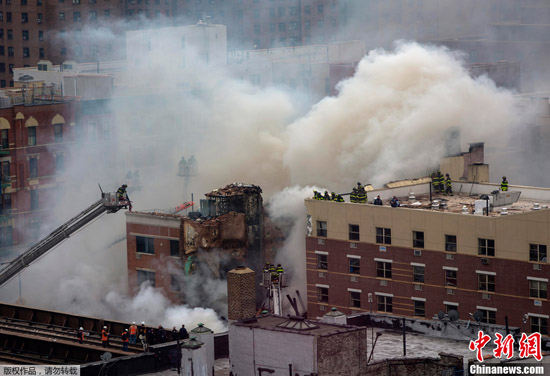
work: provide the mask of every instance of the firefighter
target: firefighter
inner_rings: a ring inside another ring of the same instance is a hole
[[[84,336],[84,331],[83,327],[80,327],[78,331],[77,332],[77,338],[80,344],[84,343],[83,342]]]
[[[434,171],[433,171],[430,176],[432,180],[432,187],[435,194],[438,190],[438,182],[437,173]]]
[[[335,192],[331,192],[331,201],[337,201],[337,197]]]
[[[284,270],[282,266],[280,265],[282,264],[278,264],[277,267],[276,272],[279,274],[284,273]]]
[[[367,201],[367,194],[365,189],[362,185],[360,190],[358,187],[357,194],[357,202],[360,203],[365,204]]]
[[[438,190],[439,193],[443,193],[445,191],[444,186],[444,177],[441,172],[441,171],[438,170],[437,172]]]
[[[147,343],[146,336],[147,332],[145,324],[146,323],[142,321],[141,325],[138,330],[138,337],[140,340],[144,351],[147,351]]]
[[[107,326],[104,326],[101,332],[101,338],[102,346],[105,348],[109,346],[109,336],[110,334],[107,329]]]
[[[501,191],[508,191],[508,182],[506,176],[503,176],[501,184]]]
[[[329,195],[328,191],[325,191],[324,194],[324,200],[326,201],[330,201],[331,199],[330,195]]]
[[[350,202],[353,203],[357,203],[357,188],[355,187],[353,187],[352,192],[350,194]]]
[[[337,194],[336,197],[337,198],[333,201],[340,202],[345,202],[345,201],[341,195],[339,194]]]
[[[128,185],[124,184],[117,190],[117,198],[119,201],[123,201],[127,200],[127,194],[126,190],[127,186]]]
[[[128,351],[128,346],[129,338],[128,329],[125,329],[121,336],[122,343],[123,347],[122,346],[123,351]]]
[[[453,196],[452,186],[452,182],[449,174],[447,173],[446,172],[445,181],[445,194],[448,195]]]
[[[129,330],[129,342],[130,344],[134,344],[136,343],[137,331],[137,326],[135,322],[133,322]]]

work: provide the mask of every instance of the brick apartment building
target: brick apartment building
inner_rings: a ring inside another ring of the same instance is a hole
[[[98,134],[97,138],[111,137],[111,132],[106,132],[104,128],[109,125],[109,120],[104,111],[91,111],[90,109],[98,110],[99,104],[94,101],[59,100],[46,103],[23,103],[0,109],[1,163],[0,226],[0,249],[4,256],[12,248],[27,246],[38,238],[43,230],[47,230],[44,225],[51,205],[56,200],[65,181],[64,175],[65,167],[71,157],[70,153],[73,145],[97,136],[89,132],[88,127]]]
[[[383,200],[388,200],[395,195],[400,198],[403,207],[380,206],[312,200],[305,200],[309,227],[306,243],[308,310],[310,317],[320,317],[334,307],[347,314],[372,311],[401,317],[432,318],[440,311],[459,310],[460,319],[469,320],[469,314],[478,310],[483,313],[482,322],[503,325],[507,317],[510,325],[527,332],[540,332],[548,337],[548,281],[550,277],[550,267],[548,263],[548,245],[550,241],[550,220],[548,206],[550,190],[546,188],[512,187],[510,193],[521,191],[522,200],[507,206],[508,212],[497,207],[487,216],[470,213],[474,200],[467,194],[443,197],[436,195],[435,199],[446,199],[444,207],[433,208],[429,199],[429,184],[421,184],[369,192],[369,200],[380,194]],[[452,187],[457,191],[467,192],[471,190],[474,195],[489,194],[499,187],[495,184],[455,183]],[[409,201],[410,192],[414,192],[417,197]]]

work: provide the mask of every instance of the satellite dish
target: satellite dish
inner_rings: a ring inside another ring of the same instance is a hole
[[[453,322],[458,320],[459,318],[459,312],[457,310],[453,309],[452,309],[450,310],[449,310],[448,314],[450,321],[452,321]]]
[[[110,352],[106,352],[100,356],[101,360],[106,361],[108,361],[112,359],[112,354]]]
[[[483,312],[479,310],[476,310],[473,315],[474,319],[478,322],[481,322],[479,321],[483,320],[484,316]]]
[[[445,313],[441,310],[440,310],[437,315],[437,317],[441,320],[443,320],[445,317]]]

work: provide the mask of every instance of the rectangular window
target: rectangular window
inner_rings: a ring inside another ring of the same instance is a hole
[[[8,29],[7,32],[7,39],[9,40],[13,40],[13,31],[12,29]]]
[[[64,155],[62,154],[56,154],[55,159],[55,167],[56,173],[60,173],[64,171]]]
[[[361,306],[361,293],[359,292],[353,291],[349,291],[350,301],[350,307],[356,308],[360,308]]]
[[[478,290],[483,291],[491,292],[495,292],[495,276],[493,275],[478,273]]]
[[[8,56],[14,56],[14,47],[10,47],[12,46],[8,47]],[[10,68],[10,72],[11,74],[11,70]]]
[[[377,310],[381,312],[386,312],[390,313],[393,311],[392,302],[392,297],[388,296],[377,295]]]
[[[307,22],[306,20],[304,26],[306,30],[309,30],[310,28],[310,21],[308,20]]]
[[[457,237],[454,235],[445,235],[445,251],[452,252],[456,252],[457,250]]]
[[[318,301],[324,303],[328,303],[328,288],[324,287],[317,287],[318,299]]]
[[[376,261],[376,265],[377,277],[390,279],[392,278],[391,263],[387,262]]]
[[[0,131],[1,144],[1,148],[4,149],[8,149],[9,147],[9,141],[8,137],[9,133],[8,134],[8,129],[4,129]]]
[[[323,4],[319,4],[318,6],[317,4],[317,10],[318,14],[323,14],[324,12],[324,6]]]
[[[275,32],[275,23],[271,23],[270,22],[269,27],[270,32]]]
[[[3,12],[0,11],[0,22],[3,22]]]
[[[31,190],[30,193],[31,210],[36,210],[39,208],[38,195],[38,190]]]
[[[177,257],[181,256],[180,255],[180,251],[179,246],[180,242],[177,240],[170,240],[170,256]]]
[[[0,247],[4,247],[11,246],[13,245],[12,234],[12,227],[10,226],[3,226],[5,227],[0,227]]]
[[[478,238],[478,253],[479,255],[488,256],[495,256],[495,249],[494,240],[492,239],[488,239]]]
[[[349,267],[349,273],[352,274],[360,274],[360,260],[361,259],[348,257]]]
[[[317,23],[317,27],[322,28],[324,27],[324,20],[318,20]]]
[[[58,14],[58,18],[60,21],[64,21],[65,19],[65,13],[63,12],[59,12]]]
[[[143,253],[154,254],[154,238],[144,237],[140,236],[136,236],[136,252],[141,253]]]
[[[80,12],[73,12],[73,22],[80,22],[81,18],[80,17]]]
[[[279,23],[279,30],[280,32],[284,32],[286,29],[286,27],[285,23]]]
[[[29,178],[34,178],[38,177],[38,167],[37,163],[38,159],[35,157],[30,157],[29,160]]]
[[[21,13],[22,21],[22,23],[27,23],[28,21],[28,13]]]
[[[155,287],[155,272],[151,271],[139,270],[137,270],[137,283],[139,287],[142,283],[147,282],[153,287]]]
[[[445,274],[445,286],[456,287],[457,285],[457,271],[455,270],[444,270]]]
[[[104,17],[109,18],[110,16],[110,11],[109,9],[105,9],[104,12]]]
[[[546,245],[534,244],[530,244],[530,254],[529,252],[530,261],[537,262],[547,262],[547,247]]]
[[[328,255],[322,254],[317,254],[317,269],[327,270],[328,268]]]
[[[548,320],[547,318],[531,316],[530,319],[530,323],[531,333],[539,332],[543,335],[548,335]]]
[[[38,31],[38,39],[39,41],[43,41],[44,40],[44,36],[43,31]]]
[[[424,232],[418,231],[413,231],[413,247],[416,248],[424,248]]]
[[[281,17],[285,16],[285,8],[283,7],[279,7],[278,9],[278,13],[279,17]]]
[[[288,30],[296,30],[298,27],[298,23],[296,22],[289,22],[288,25]]]
[[[425,268],[426,267],[422,266],[413,265],[413,281],[416,283],[424,283],[425,272]]]
[[[477,309],[483,313],[483,317],[481,318],[480,322],[490,324],[496,324],[496,311],[484,309]]]
[[[7,12],[6,15],[6,21],[8,22],[12,22],[12,14],[11,12]]]
[[[54,131],[55,141],[56,143],[60,143],[63,142],[63,125],[61,124],[54,124]]]
[[[325,221],[317,221],[317,236],[320,237],[327,237],[327,222]]]
[[[359,241],[360,240],[360,236],[359,225],[348,224],[349,234],[349,240],[355,241]]]
[[[425,317],[425,301],[415,300],[414,301],[414,316],[419,317]]]
[[[540,281],[534,280],[529,280],[529,296],[535,298],[546,299],[547,297],[547,282]]]
[[[30,55],[30,49],[27,47],[23,47],[23,56],[24,58],[28,58]]]
[[[90,11],[89,14],[89,19],[90,21],[94,21],[97,20],[97,11]]]
[[[36,133],[36,128],[38,127],[29,127],[27,128],[28,140],[28,144],[29,146],[33,146],[37,144]]]
[[[175,292],[179,292],[181,291],[181,287],[178,279],[176,275],[172,274],[169,276],[171,277],[170,290],[171,291]]]
[[[310,14],[311,12],[311,7],[308,5],[307,4],[304,8],[304,13],[306,14]]]
[[[391,229],[387,228],[381,228],[377,227],[376,230],[376,243],[385,244],[391,245]]]
[[[1,212],[4,214],[8,213],[11,208],[11,195],[10,193],[6,193],[4,194],[0,194],[0,200]]]
[[[39,48],[39,56],[40,58],[44,58],[45,56],[45,52],[44,48]]]
[[[24,40],[28,40],[29,38],[29,31],[27,30],[23,30],[22,33],[22,39]]]

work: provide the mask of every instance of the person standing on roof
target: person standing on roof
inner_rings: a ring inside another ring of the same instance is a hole
[[[122,346],[123,351],[128,351],[128,344],[129,338],[128,329],[125,329],[121,336],[122,343],[123,347]]]
[[[508,191],[508,182],[506,176],[503,176],[501,184],[501,191]]]
[[[84,330],[81,326],[77,332],[77,338],[80,344],[83,344],[84,336]]]
[[[357,188],[353,186],[352,191],[350,194],[350,202],[353,203],[357,203]]]
[[[452,182],[449,173],[446,173],[445,180],[445,194],[448,195],[453,196],[452,186]]]
[[[374,205],[377,205],[382,206],[383,205],[383,201],[381,199],[379,194],[373,202]]]
[[[324,200],[326,201],[330,201],[331,199],[329,194],[328,191],[325,190],[324,195]]]
[[[183,340],[188,339],[189,337],[189,335],[186,329],[184,324],[183,323],[179,331],[180,339]]]
[[[392,200],[390,202],[391,207],[400,207],[400,203],[396,196],[393,196]]]
[[[136,342],[137,330],[138,330],[137,326],[135,322],[133,322],[129,330],[129,343],[131,344],[135,344]]]
[[[138,337],[140,340],[144,351],[147,351],[147,337],[146,339],[147,330],[145,326],[145,322],[142,321],[141,325],[138,330]]]
[[[104,326],[101,332],[101,338],[102,346],[105,348],[109,346],[109,338],[110,334],[107,329],[107,326]]]

